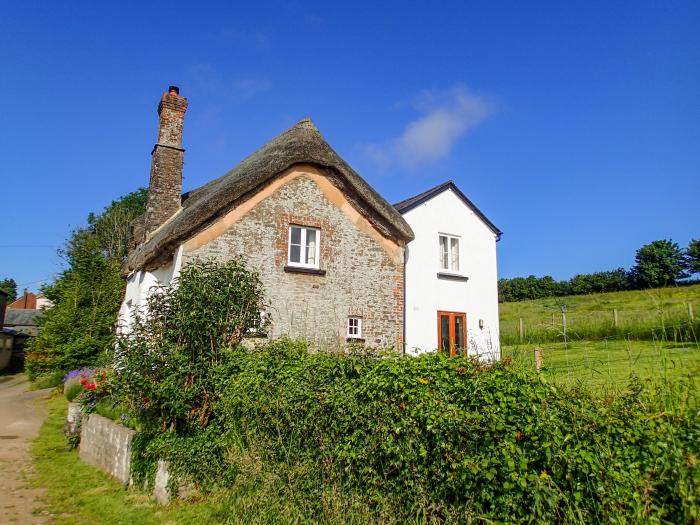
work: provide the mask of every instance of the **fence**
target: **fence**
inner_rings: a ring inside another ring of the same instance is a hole
[[[627,385],[633,375],[643,380],[649,380],[674,382],[680,380],[688,380],[700,385],[696,378],[700,378],[700,345],[697,341],[677,342],[662,340],[637,340],[626,335],[605,338],[599,341],[587,341],[569,340],[566,345],[562,342],[533,345],[527,344],[503,347],[503,356],[511,359],[544,374],[548,379],[571,386],[577,385],[603,388]]]
[[[501,343],[505,345],[559,342],[566,343],[571,340],[600,340],[606,338],[623,337],[646,340],[667,340],[677,342],[695,342],[700,331],[700,319],[695,316],[697,309],[691,301],[683,304],[663,305],[653,309],[630,309],[614,308],[582,311],[570,309],[563,305],[549,311],[525,312],[515,318],[503,316],[500,324],[501,336]]]
[[[695,381],[695,376],[700,377],[700,320],[697,316],[700,306],[700,297],[687,295],[678,297],[676,290],[661,290],[644,294],[599,295],[594,297],[566,298],[559,304],[553,301],[535,301],[502,305],[501,328],[502,355],[541,372],[547,378],[561,383],[599,387],[618,387],[629,382],[631,375],[646,379],[677,381],[683,379]]]

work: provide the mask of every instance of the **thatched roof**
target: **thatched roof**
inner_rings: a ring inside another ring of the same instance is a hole
[[[327,143],[311,120],[305,119],[273,139],[221,177],[183,195],[182,209],[152,235],[150,239],[136,248],[129,257],[126,270],[155,267],[171,257],[177,245],[203,229],[212,222],[262,189],[265,184],[295,164],[315,164],[339,187],[344,191],[352,203],[385,235],[397,241],[408,242],[414,238],[413,232],[402,216],[351,168]]]

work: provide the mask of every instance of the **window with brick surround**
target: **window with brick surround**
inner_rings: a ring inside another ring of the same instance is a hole
[[[300,267],[317,269],[319,268],[320,248],[320,229],[316,228],[293,225],[291,225],[289,229],[288,258],[288,265]]]
[[[268,313],[264,311],[259,311],[259,317],[254,319],[251,326],[246,330],[249,335],[257,335],[264,336],[269,325],[270,321]]]
[[[349,317],[347,324],[347,338],[354,338],[358,339],[362,338],[362,318],[358,317]]]

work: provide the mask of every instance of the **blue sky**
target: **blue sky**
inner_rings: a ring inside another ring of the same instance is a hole
[[[150,152],[156,137],[156,104],[168,84],[177,84],[190,103],[185,125],[185,191],[216,177],[302,117],[310,116],[333,147],[391,203],[451,178],[505,233],[499,244],[499,275],[505,277],[533,274],[566,278],[576,273],[631,266],[636,248],[657,238],[671,238],[683,246],[700,232],[700,2],[349,2],[344,5],[328,2],[214,3],[173,1],[161,4],[134,2],[6,2],[0,2],[0,175],[4,215],[0,232],[0,274],[34,289],[62,268],[55,251],[71,230],[115,198],[148,183]]]

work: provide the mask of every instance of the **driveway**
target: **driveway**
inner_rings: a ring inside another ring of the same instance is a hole
[[[32,464],[30,451],[32,441],[37,437],[39,429],[47,414],[47,407],[43,400],[47,399],[52,389],[29,391],[29,383],[25,375],[0,376],[0,524],[44,524],[52,522],[45,514],[32,515],[32,511],[42,505],[39,499],[42,495],[42,490],[29,487],[27,479],[32,475]]]

